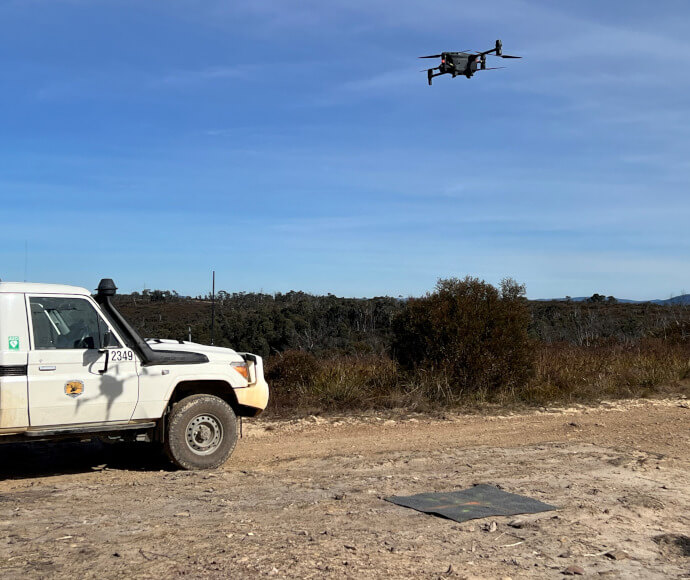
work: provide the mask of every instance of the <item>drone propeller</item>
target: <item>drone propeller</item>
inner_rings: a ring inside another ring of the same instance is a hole
[[[516,59],[520,59],[524,57],[519,56],[505,55],[501,55],[501,58]]]
[[[443,56],[440,54],[436,54],[438,55],[433,55],[423,56],[417,57],[420,58],[439,58]]]
[[[485,68],[480,69],[483,70],[493,70],[504,69],[508,67],[487,67]]]

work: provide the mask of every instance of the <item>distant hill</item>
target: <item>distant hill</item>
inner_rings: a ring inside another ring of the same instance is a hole
[[[657,304],[670,305],[690,305],[690,294],[684,294],[682,295],[663,300],[654,300],[650,302]]]
[[[639,304],[648,303],[662,305],[690,305],[690,294],[683,294],[683,295],[672,297],[668,299],[644,300],[635,300],[616,298],[617,302],[620,303]],[[590,297],[572,297],[568,299],[573,302],[584,302],[590,299]],[[568,300],[564,296],[563,298],[539,299],[533,300],[538,302],[547,301],[564,301]]]

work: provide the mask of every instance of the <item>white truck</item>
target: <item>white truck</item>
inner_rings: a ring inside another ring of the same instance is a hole
[[[88,438],[144,440],[162,444],[171,462],[184,469],[210,469],[223,465],[234,449],[238,438],[237,417],[258,415],[267,406],[269,394],[261,357],[228,349],[172,340],[142,339],[111,303],[117,289],[112,279],[102,279],[94,298],[85,288],[48,284],[0,282],[0,442],[42,441],[60,438]]]

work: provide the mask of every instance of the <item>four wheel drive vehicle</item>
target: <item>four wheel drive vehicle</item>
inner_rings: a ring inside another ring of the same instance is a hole
[[[89,438],[142,440],[160,443],[173,463],[185,469],[217,468],[228,459],[237,442],[237,416],[256,416],[267,406],[268,386],[264,378],[262,357],[229,349],[171,340],[142,339],[111,303],[117,289],[111,279],[100,281],[95,300],[86,289],[59,285],[0,282],[0,442],[22,442],[66,438]]]

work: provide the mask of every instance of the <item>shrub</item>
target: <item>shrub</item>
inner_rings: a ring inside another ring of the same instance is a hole
[[[319,362],[314,355],[305,351],[295,350],[287,350],[276,357],[270,358],[270,365],[265,372],[268,380],[279,384],[290,385],[307,385],[311,384],[320,368]]]
[[[293,350],[288,350],[278,355],[266,359],[265,376],[271,387],[271,395],[268,403],[274,412],[286,408],[298,407],[302,402],[303,394],[311,390],[314,381],[322,366],[314,355],[305,351]]]
[[[393,354],[403,367],[409,369],[426,369],[447,375],[451,380],[451,387],[456,396],[468,391],[489,394],[501,388],[514,388],[522,386],[530,376],[533,368],[533,357],[527,332],[530,316],[524,295],[525,288],[511,279],[503,280],[499,289],[475,277],[439,279],[435,291],[420,299],[411,299],[393,321]]]

